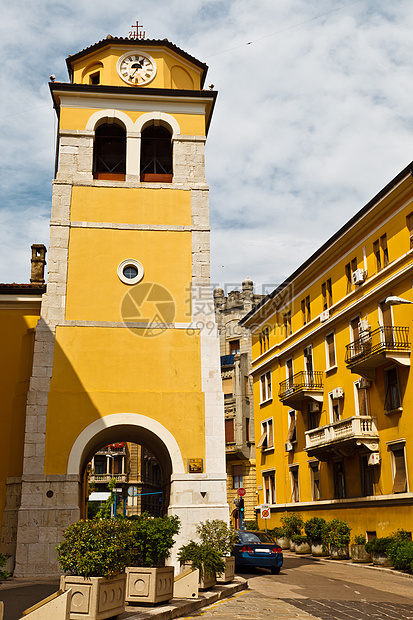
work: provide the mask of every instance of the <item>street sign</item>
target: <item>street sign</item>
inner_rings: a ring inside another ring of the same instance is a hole
[[[116,493],[118,493],[122,492],[122,488],[115,488],[112,490]]]
[[[261,504],[260,507],[260,516],[262,519],[266,519],[270,518],[270,505],[268,504]]]
[[[241,487],[242,488],[239,488],[237,492],[240,497],[243,497],[246,493],[245,489]]]

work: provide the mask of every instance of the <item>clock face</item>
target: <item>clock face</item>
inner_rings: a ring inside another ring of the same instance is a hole
[[[128,53],[119,58],[117,69],[120,76],[126,83],[140,86],[148,83],[156,76],[156,65],[154,60],[148,55],[141,53]]]

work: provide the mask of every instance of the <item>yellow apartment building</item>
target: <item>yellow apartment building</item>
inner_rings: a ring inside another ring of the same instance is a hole
[[[139,444],[153,454],[162,472],[162,513],[180,516],[182,527],[176,546],[196,535],[196,524],[209,518],[229,519],[226,489],[224,415],[218,341],[209,281],[209,204],[204,162],[204,148],[217,94],[204,88],[207,66],[167,40],[108,37],[66,58],[70,81],[49,83],[58,122],[58,135],[48,255],[47,292],[16,308],[5,299],[1,310],[6,341],[13,348],[4,399],[0,420],[7,441],[14,436],[0,475],[0,495],[2,550],[15,556],[15,576],[54,575],[59,572],[54,551],[64,528],[86,514],[87,466],[95,453],[108,445],[123,442]]]
[[[399,528],[413,530],[413,380],[410,368],[410,330],[413,318],[413,189],[412,164],[408,165],[284,282],[239,322],[253,331],[253,371],[257,484],[257,506],[270,503],[271,515],[267,527],[279,525],[281,515],[294,511],[307,519],[313,516],[345,519],[353,529],[353,534],[385,535]]]

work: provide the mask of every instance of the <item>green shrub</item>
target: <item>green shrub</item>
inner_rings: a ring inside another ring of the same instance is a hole
[[[275,539],[280,538],[288,538],[286,531],[284,527],[276,527],[271,530],[268,530],[268,533]]]
[[[366,543],[366,539],[365,535],[355,535],[354,542],[355,545],[365,545]]]
[[[406,571],[413,571],[413,542],[405,539],[401,540],[395,544],[391,544],[389,548],[387,553],[388,557],[391,561],[395,569]]]
[[[85,576],[85,577],[100,576],[111,578],[124,571],[125,567],[130,565],[133,555],[133,541],[131,523],[121,517],[116,519],[97,519],[86,521],[82,520],[71,525],[64,531],[62,542],[56,548],[59,564],[62,570],[72,575]]]
[[[351,528],[345,521],[335,518],[325,523],[322,529],[322,540],[324,546],[330,545],[336,547],[344,547],[348,545],[350,541]]]
[[[309,544],[310,542],[309,538],[307,536],[297,535],[292,535],[291,539],[294,543],[299,545],[307,543]]]
[[[181,564],[189,562],[193,568],[199,569],[201,579],[204,575],[219,574],[225,572],[226,566],[220,554],[210,546],[206,544],[202,544],[191,541],[179,549],[178,558]]]
[[[146,513],[141,514],[129,519],[133,541],[133,557],[130,566],[152,567],[164,565],[164,560],[170,556],[170,552],[174,544],[174,535],[178,534],[180,529],[180,519],[176,516],[153,517]]]
[[[391,536],[388,537],[376,537],[371,540],[365,544],[365,548],[368,553],[376,553],[387,554],[387,552],[394,542]]]
[[[5,566],[7,560],[6,556],[0,553],[0,581],[8,579],[8,578],[12,575],[6,571],[1,570],[1,568]]]
[[[204,523],[200,523],[197,528],[197,532],[203,544],[207,544],[217,551],[222,556],[227,556],[231,554],[234,545],[238,540],[238,535],[235,531],[232,526],[228,526],[225,521],[218,519],[208,520]]]
[[[326,523],[325,519],[318,517],[314,517],[304,522],[304,529],[307,536],[311,541],[321,541],[322,539],[323,528]]]
[[[246,530],[250,530],[257,531],[259,530],[258,522],[256,520],[252,520],[250,521],[246,521],[244,522],[245,528]]]
[[[302,516],[296,513],[292,513],[281,516],[281,522],[285,530],[287,537],[290,538],[294,535],[300,535],[302,528],[304,524]]]

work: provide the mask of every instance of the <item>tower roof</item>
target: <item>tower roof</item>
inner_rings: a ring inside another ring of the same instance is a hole
[[[206,63],[200,61],[166,39],[137,39],[113,37],[109,34],[107,37],[92,45],[85,48],[79,52],[66,58],[66,62],[70,78],[72,81],[73,71],[73,63],[86,56],[94,52],[107,46],[120,45],[127,45],[131,47],[163,47],[172,51],[201,69],[202,73],[201,80],[201,88],[203,87],[208,69]]]

